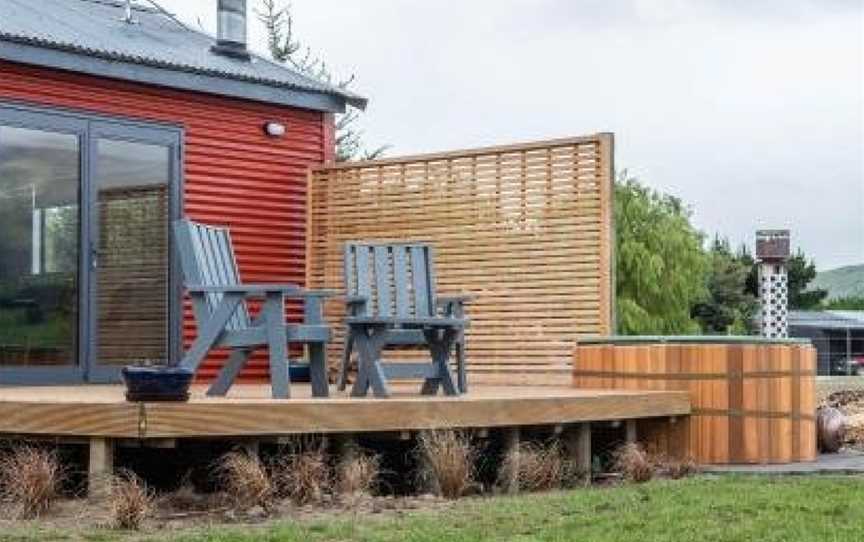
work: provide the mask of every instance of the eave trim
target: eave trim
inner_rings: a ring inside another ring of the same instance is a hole
[[[70,52],[5,41],[0,41],[0,59],[26,64],[171,88],[199,92],[325,112],[340,113],[345,111],[346,99],[329,94],[295,90],[183,71],[179,71],[77,54]]]

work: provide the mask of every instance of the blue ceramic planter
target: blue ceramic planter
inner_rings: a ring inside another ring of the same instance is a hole
[[[298,382],[302,383],[310,381],[310,368],[308,364],[290,364],[289,367],[289,372],[290,378],[292,382]]]
[[[127,400],[136,402],[147,401],[187,401],[189,397],[189,388],[195,374],[190,370],[174,367],[157,367],[127,366],[122,371],[122,376],[127,388],[126,396]]]

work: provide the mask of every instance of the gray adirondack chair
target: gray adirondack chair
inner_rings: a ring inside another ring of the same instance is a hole
[[[353,397],[366,395],[370,386],[377,397],[389,397],[388,379],[407,378],[424,378],[422,394],[436,394],[440,385],[448,396],[467,391],[464,330],[470,324],[463,306],[474,296],[468,295],[440,296],[435,291],[434,252],[430,245],[414,243],[378,244],[362,243],[346,243],[344,251],[344,275],[347,298],[347,337],[338,379],[338,388],[343,391],[347,384],[347,373],[352,351],[358,352],[358,374],[352,390]],[[429,349],[432,359],[431,363],[382,363],[380,357],[384,348],[395,345],[424,346]],[[458,387],[454,383],[449,364],[451,346],[456,351]]]
[[[322,319],[322,299],[336,292],[304,290],[294,284],[241,284],[229,231],[224,228],[212,227],[183,219],[174,222],[174,232],[184,277],[185,287],[191,298],[197,329],[197,337],[182,359],[181,366],[195,371],[212,348],[225,347],[232,349],[229,358],[206,394],[216,396],[225,395],[256,348],[268,347],[272,394],[274,398],[290,397],[290,380],[288,354],[288,343],[307,344],[313,397],[327,397],[329,392],[326,371],[325,347],[331,336],[330,329]],[[304,300],[304,322],[300,324],[285,324],[285,298],[298,298]],[[251,317],[246,302],[248,298],[263,298],[264,302],[256,319]]]

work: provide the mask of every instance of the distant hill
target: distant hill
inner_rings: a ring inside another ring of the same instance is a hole
[[[812,288],[823,288],[829,291],[829,299],[852,296],[864,296],[864,264],[841,267],[827,271],[819,272],[810,286]]]

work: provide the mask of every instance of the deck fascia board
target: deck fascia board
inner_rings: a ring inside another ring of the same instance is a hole
[[[0,392],[0,435],[54,435],[62,437],[98,437],[143,439],[176,438],[276,436],[315,433],[353,433],[455,428],[527,426],[688,415],[691,409],[688,393],[674,391],[588,390],[534,387],[499,387],[491,390],[481,390],[464,397],[440,397],[400,396],[387,399],[350,399],[346,398],[273,400],[253,397],[232,397],[221,399],[196,398],[187,403],[126,403],[118,391],[114,401],[101,398],[97,401],[53,399],[47,396],[38,400],[16,399]]]

